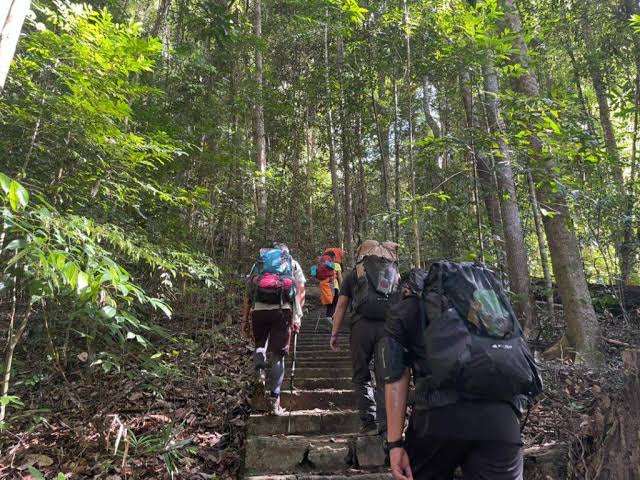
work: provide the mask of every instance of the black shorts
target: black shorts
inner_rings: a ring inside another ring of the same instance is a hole
[[[418,437],[409,427],[407,434],[407,450],[410,460],[414,480],[453,480],[457,467],[461,467],[464,480],[523,480],[523,453],[521,444],[493,441],[474,441],[427,436]]]
[[[276,309],[272,310],[263,310],[253,311],[251,316],[255,345],[256,348],[263,348],[268,342],[268,351],[278,356],[283,356],[288,354],[289,346],[291,335],[292,313],[291,309]]]

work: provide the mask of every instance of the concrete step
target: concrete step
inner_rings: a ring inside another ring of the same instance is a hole
[[[295,376],[296,379],[301,378],[329,378],[334,377],[338,378],[343,377],[352,377],[352,370],[350,366],[347,368],[344,367],[340,368],[306,368],[308,367],[300,368],[296,367]],[[288,376],[290,374],[290,370],[287,373]]]
[[[347,390],[324,389],[322,390],[305,390],[283,391],[281,395],[281,403],[284,408],[288,410],[306,410],[320,408],[332,410],[341,409],[350,409],[356,407],[356,399],[354,390],[349,389]]]
[[[324,349],[329,352],[329,345],[330,337],[328,334],[326,337],[320,338],[307,339],[303,341],[299,339],[297,345],[299,349],[309,349],[314,346],[317,349]],[[349,341],[348,337],[340,337],[339,342],[341,346],[349,346]]]
[[[353,474],[351,471],[343,474],[335,475],[296,474],[288,475],[273,475],[253,476],[245,477],[245,480],[392,480],[392,474],[383,472],[379,473],[360,473],[356,470],[353,470]]]
[[[296,356],[296,361],[316,361],[320,362],[335,361],[351,361],[351,352],[335,352],[337,353],[329,352],[299,352]],[[289,360],[293,360],[293,354],[290,353],[288,359]]]
[[[349,368],[353,365],[350,359],[336,359],[326,360],[304,359],[296,359],[296,369],[301,368]],[[292,359],[286,363],[288,369],[292,364]]]
[[[297,353],[298,357],[305,356],[317,358],[318,357],[323,358],[321,357],[335,358],[346,357],[350,358],[351,354],[350,349],[345,348],[335,352],[331,351],[328,344],[321,347],[313,349],[302,349],[298,345]],[[292,349],[289,355],[292,356]]]
[[[341,472],[353,467],[378,468],[384,467],[384,454],[382,448],[382,441],[379,436],[359,437],[350,435],[338,436],[314,436],[257,436],[248,438],[246,450],[246,470],[249,475],[294,473],[298,472],[331,473]]]
[[[337,378],[309,378],[307,379],[297,378],[297,374],[294,380],[294,385],[296,389],[308,390],[333,388],[337,389],[348,390],[353,388],[351,377]],[[290,386],[287,382],[286,387]]]
[[[290,411],[287,415],[279,417],[265,414],[251,414],[248,432],[249,436],[290,434],[295,435],[310,435],[356,433],[360,427],[360,420],[357,412],[346,410],[341,411],[321,409],[305,410]]]

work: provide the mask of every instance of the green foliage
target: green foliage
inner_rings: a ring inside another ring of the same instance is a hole
[[[18,182],[12,180],[10,186],[17,186],[5,193],[0,200],[3,212],[3,236],[8,240],[3,251],[9,255],[2,277],[1,289],[20,288],[32,303],[44,303],[68,298],[73,308],[70,314],[87,324],[95,323],[112,336],[122,342],[133,339],[145,346],[148,342],[137,332],[148,331],[150,327],[139,320],[135,311],[134,306],[148,306],[167,315],[171,313],[165,302],[147,295],[141,287],[132,281],[129,273],[113,259],[113,253],[101,245],[101,237],[96,234],[87,219],[72,215],[62,215],[41,199],[30,206],[26,201],[15,206],[12,200],[12,191],[25,192],[20,198],[28,198],[26,191]]]

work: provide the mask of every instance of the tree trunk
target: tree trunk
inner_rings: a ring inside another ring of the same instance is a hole
[[[8,333],[8,340],[5,352],[5,356],[3,368],[3,378],[2,389],[0,397],[4,397],[8,395],[10,385],[12,365],[15,349],[23,335],[29,321],[32,310],[32,303],[30,297],[27,304],[26,310],[23,314],[19,324],[16,330],[10,329]],[[6,412],[6,406],[3,402],[0,406],[0,423],[5,420]],[[15,296],[14,298],[14,316],[15,314]],[[14,325],[13,318],[11,324]]]
[[[332,97],[330,79],[329,48],[328,27],[328,10],[325,11],[326,20],[324,28],[324,51],[325,75],[326,115],[330,170],[332,183],[332,193],[334,205],[334,214],[335,242],[342,246],[343,244],[341,199],[339,182],[338,177],[338,169],[336,157],[335,136],[332,106]]]
[[[474,104],[470,86],[470,79],[467,72],[463,71],[460,76],[460,79],[463,101],[465,109],[465,115],[469,144],[471,148],[469,156],[473,174],[473,179],[474,189],[473,194],[474,200],[479,252],[480,261],[485,264],[484,240],[482,220],[479,195],[478,163],[477,159],[478,153],[475,137],[477,124],[474,120]],[[426,91],[428,86],[425,80],[424,90]]]
[[[149,32],[149,36],[158,36],[161,29],[164,24],[170,8],[172,0],[161,0],[157,12],[156,17],[152,26]]]
[[[529,187],[530,197],[539,249],[541,266],[543,271],[545,290],[545,295],[547,303],[547,312],[550,320],[554,320],[554,306],[553,283],[550,270],[545,233],[544,232],[543,220],[537,197],[536,186],[530,171],[526,173]]]
[[[406,65],[406,77],[408,101],[408,110],[407,114],[409,135],[408,153],[411,196],[411,205],[414,243],[413,262],[414,267],[421,267],[421,254],[420,235],[417,200],[416,183],[416,173],[415,162],[413,152],[413,94],[411,64],[411,45],[409,29],[409,12],[407,0],[403,0],[403,21],[405,29]]]
[[[395,214],[394,218],[395,236],[394,240],[398,243],[400,242],[400,218],[402,206],[401,197],[401,180],[400,167],[401,163],[400,154],[400,137],[399,114],[399,103],[397,83],[396,79],[394,77],[393,82],[394,112],[394,121],[393,125],[394,137],[395,176]]]
[[[553,211],[553,215],[544,216],[544,224],[550,251],[552,264],[563,306],[566,325],[565,335],[559,344],[566,343],[580,355],[580,360],[589,363],[598,363],[601,357],[598,351],[600,333],[597,319],[583,269],[580,251],[567,204],[561,189],[554,188],[555,184],[557,165],[554,157],[542,155],[542,142],[533,134],[529,139],[532,149],[533,163],[537,168],[531,171],[535,182],[542,185],[539,191],[540,202]],[[521,22],[513,0],[503,0],[505,8],[505,21],[510,30],[515,33],[514,40],[515,56],[514,60],[527,72],[516,79],[515,85],[518,92],[528,97],[539,98],[539,88],[536,76],[528,71],[528,50],[522,34]]]
[[[388,130],[383,126],[378,109],[378,102],[376,102],[374,84],[372,80],[371,85],[371,99],[376,131],[380,153],[380,167],[382,175],[383,185],[383,197],[385,209],[385,213],[389,218],[389,222],[384,222],[385,227],[384,232],[385,238],[388,238],[387,225],[389,225],[391,231],[393,231],[393,222],[391,218],[390,182],[389,179],[389,147],[387,135]],[[380,97],[381,92],[377,93]]]
[[[343,72],[344,50],[343,39],[338,36],[338,72],[340,88],[340,112],[341,132],[342,166],[344,186],[344,210],[345,214],[344,231],[344,242],[347,260],[347,265],[352,265],[355,257],[354,246],[354,224],[352,198],[353,187],[352,186],[352,154],[350,140],[350,118],[346,103]]]
[[[507,271],[510,287],[515,296],[514,308],[525,329],[533,325],[535,315],[530,296],[530,278],[528,264],[528,259],[517,198],[512,163],[512,154],[505,141],[505,129],[500,114],[498,78],[494,67],[492,58],[486,58],[483,63],[482,69],[486,94],[485,99],[489,127],[499,147],[500,157],[496,163],[496,170],[497,182],[500,192],[500,202],[505,240]]]
[[[441,130],[440,126],[437,121],[433,116],[431,111],[430,90],[430,83],[427,76],[423,76],[423,110],[425,117],[426,122],[431,130],[432,134],[434,138],[441,138]]]
[[[305,129],[306,160],[305,173],[305,184],[306,192],[311,191],[312,187],[310,180],[312,177],[312,162],[316,155],[316,137],[311,122],[312,116],[308,111]],[[313,195],[308,195],[308,198],[305,200],[307,204],[308,228],[307,243],[309,245],[312,252],[316,252],[317,245],[317,241],[315,233],[315,225],[313,216],[314,212],[313,207]]]
[[[471,143],[475,164],[475,168],[484,205],[486,210],[490,228],[492,233],[494,248],[499,263],[502,263],[502,248],[501,243],[503,235],[502,224],[498,194],[498,189],[490,162],[485,153],[479,147],[472,132],[472,141]],[[467,71],[463,71],[461,75],[462,79],[462,94],[466,117],[466,121],[467,127],[471,132],[479,131],[480,127],[480,123],[478,119],[478,113],[474,107],[471,79]]]
[[[253,110],[254,142],[256,151],[256,164],[259,175],[256,186],[256,199],[258,224],[260,231],[260,235],[264,235],[264,231],[267,211],[267,202],[266,179],[267,160],[265,126],[264,116],[263,95],[263,58],[261,46],[257,45],[255,49],[255,73],[256,95]],[[261,0],[254,0],[254,5],[253,32],[258,42],[262,40],[262,21]]]
[[[597,59],[593,54],[587,53],[587,63],[598,105],[599,117],[606,150],[613,162],[612,168],[613,178],[617,186],[619,196],[622,201],[627,200],[627,195],[620,154],[611,117],[611,112],[607,96],[607,92],[602,75],[601,67]],[[619,261],[620,281],[623,285],[627,285],[631,270],[631,258],[633,250],[632,223],[629,219],[625,219],[622,228],[622,243],[616,246]],[[589,20],[583,19],[582,23],[585,45],[593,47],[592,28]]]
[[[30,0],[4,0],[0,6],[0,94],[4,87],[11,63],[13,59],[24,21],[29,10],[31,2]]]

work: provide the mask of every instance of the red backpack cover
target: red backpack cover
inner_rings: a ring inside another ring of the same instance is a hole
[[[321,281],[335,278],[335,269],[334,259],[328,255],[323,255],[318,257],[317,264],[317,273],[316,278]]]

